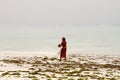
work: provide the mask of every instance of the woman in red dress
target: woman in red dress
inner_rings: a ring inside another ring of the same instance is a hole
[[[58,47],[62,47],[61,49],[60,58],[60,62],[62,58],[64,58],[66,62],[66,55],[67,47],[67,43],[65,37],[63,37],[62,40],[61,44],[58,45]]]

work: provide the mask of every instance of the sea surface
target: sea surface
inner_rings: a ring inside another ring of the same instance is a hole
[[[61,49],[56,46],[60,43],[61,43],[61,39],[62,37],[66,37],[67,43],[67,54],[75,53],[80,54],[91,54],[110,55],[115,55],[120,56],[120,25],[66,25],[61,24],[57,25],[0,25],[0,55],[7,54],[8,54],[12,55],[13,53],[17,55],[18,53],[20,54],[24,53],[26,55],[30,55],[33,53],[37,55],[39,54],[46,53],[50,55],[55,54],[57,54],[60,50]]]

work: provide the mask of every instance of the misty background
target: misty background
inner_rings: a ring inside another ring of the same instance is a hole
[[[90,54],[94,53],[101,54],[119,55],[120,51],[120,36],[119,38],[120,32],[120,1],[118,0],[66,0],[15,0],[1,0],[0,3],[0,52],[3,53],[9,53],[11,50],[11,54],[14,51],[18,52],[23,51],[23,52],[27,51],[28,53],[33,51],[34,52],[38,51],[39,53],[44,52],[52,53],[56,53],[60,50],[57,48],[57,44],[61,43],[61,39],[64,35],[67,39],[68,43],[68,53],[78,53],[82,54],[86,53]]]
[[[120,5],[120,0],[43,0],[45,1],[41,0],[1,0],[0,3],[0,23],[3,24],[22,24],[20,25],[27,24],[34,24],[32,25],[39,24],[120,24]]]

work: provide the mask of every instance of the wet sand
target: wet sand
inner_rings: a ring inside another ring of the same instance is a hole
[[[36,56],[32,57],[24,57],[26,56],[18,57],[14,57],[10,56],[2,57],[0,59],[0,80],[120,80],[120,57],[110,56],[99,56],[81,55],[72,54],[67,57],[67,61],[62,60],[61,63],[57,57],[50,57],[44,56],[40,57]]]

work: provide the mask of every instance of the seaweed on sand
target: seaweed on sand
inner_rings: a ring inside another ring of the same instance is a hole
[[[23,64],[25,62],[22,60],[13,60],[15,59],[12,60],[6,59],[1,60],[5,63],[12,63],[19,64]]]
[[[10,73],[8,72],[4,72],[4,74],[3,72],[1,76],[3,76],[1,77],[8,75]]]
[[[15,72],[10,73],[10,75],[19,75],[17,76],[21,75],[19,72],[15,71]]]

